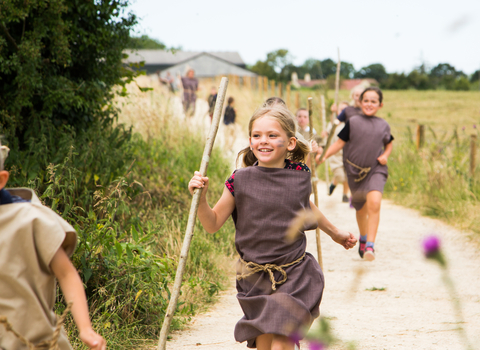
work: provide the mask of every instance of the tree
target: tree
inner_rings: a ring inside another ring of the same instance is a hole
[[[418,90],[426,90],[432,88],[428,75],[424,73],[423,74],[421,70],[414,69],[408,76],[408,82],[411,87],[413,87]]]
[[[139,37],[130,37],[130,39],[127,48],[134,49],[155,49],[162,50],[166,49],[166,45],[157,39],[151,38],[147,35],[143,35]]]
[[[383,65],[379,63],[376,63],[362,68],[353,75],[355,76],[353,77],[362,79],[367,78],[371,78],[376,79],[381,85],[388,77],[388,75]]]
[[[472,74],[470,78],[470,82],[472,82],[472,83],[480,80],[480,70],[475,71],[473,74]]]
[[[381,87],[385,89],[398,90],[404,90],[409,88],[410,87],[410,83],[408,78],[406,77],[404,73],[399,74],[397,73],[393,73],[388,75],[388,77],[381,86]]]
[[[322,61],[314,59],[307,59],[304,63],[299,69],[303,76],[307,73],[309,73],[312,79],[325,79],[332,74],[336,75],[337,63],[330,59],[326,59]],[[347,62],[341,62],[340,71],[340,76],[347,79],[352,77],[355,71],[353,65]]]
[[[253,66],[249,67],[250,70],[262,76],[266,76],[267,78],[272,80],[277,79],[277,74],[272,66],[267,63],[267,62],[258,60]]]
[[[285,70],[290,71],[292,67],[292,57],[287,49],[281,49],[267,53],[267,57],[265,61],[259,61],[253,66],[249,69],[256,73],[261,75],[266,76],[270,79],[280,80],[287,81],[291,79],[287,74]]]
[[[431,70],[429,75],[432,85],[436,87],[442,87],[448,90],[452,90],[456,89],[456,80],[462,77],[467,77],[462,71],[458,71],[451,65],[447,63],[440,63]]]
[[[27,148],[27,139],[40,137],[48,128],[52,134],[55,129],[67,124],[75,130],[86,130],[93,122],[111,122],[115,116],[113,108],[107,108],[113,96],[112,87],[116,85],[124,86],[135,74],[122,65],[123,51],[130,41],[129,31],[137,22],[134,14],[123,15],[125,8],[128,4],[126,0],[103,0],[93,1],[71,0],[32,0],[24,3],[12,2],[4,2],[0,14],[0,78],[2,82],[0,86],[0,134],[4,134],[9,141],[9,145],[21,149]]]

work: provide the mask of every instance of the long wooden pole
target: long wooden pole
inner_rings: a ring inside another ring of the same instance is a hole
[[[340,123],[336,117],[337,117],[337,113],[335,111],[332,115],[332,128],[327,139],[327,144],[326,142],[325,148],[320,157],[319,162],[321,163],[324,158],[325,155],[327,150],[330,145],[332,139],[335,132],[336,128]],[[338,95],[339,91],[340,71],[341,62],[340,59],[340,53],[338,48],[338,57],[337,66],[336,77],[335,98],[334,102],[337,107],[338,107]]]
[[[318,208],[318,198],[317,185],[316,170],[315,155],[312,153],[310,153],[311,164],[312,184],[314,195],[314,203]],[[313,131],[313,114],[312,101],[312,97],[308,97],[307,103],[308,103],[309,122],[309,126],[310,140],[313,140],[314,136]],[[316,231],[316,239],[318,262],[323,271],[323,260],[322,255],[320,234],[320,230],[317,226]]]
[[[324,95],[321,95],[321,99],[322,119],[322,130],[325,131],[326,131],[327,127],[326,126],[326,112],[325,99]],[[325,163],[325,176],[326,182],[327,192],[328,194],[330,181],[329,178],[329,164],[328,159]],[[323,150],[326,151],[326,149]]]
[[[187,227],[182,247],[174,284],[173,289],[160,334],[158,346],[158,350],[165,350],[167,338],[172,320],[175,312],[179,295],[186,263],[188,256],[189,249],[192,238],[199,204],[202,191],[201,188],[195,190],[192,200],[188,220]],[[206,143],[199,172],[204,176],[206,175],[210,157],[217,132],[223,108],[228,82],[227,78],[223,77],[221,81],[216,102],[210,130]]]

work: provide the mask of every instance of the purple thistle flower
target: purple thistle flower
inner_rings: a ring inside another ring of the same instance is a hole
[[[443,256],[443,255],[440,250],[440,239],[436,236],[432,235],[427,237],[423,240],[423,247],[425,256],[429,259],[436,260],[441,266],[445,268],[446,266],[446,261]]]
[[[438,237],[433,235],[427,237],[423,240],[423,244],[424,252],[427,257],[431,256],[439,252],[440,246],[440,241]]]
[[[311,350],[324,350],[325,348],[323,344],[323,343],[316,341],[312,341],[311,343],[310,341],[309,348]]]
[[[476,124],[473,124],[473,128],[476,129]]]
[[[462,131],[465,131],[465,126],[463,126],[462,129]]]
[[[293,332],[289,337],[290,341],[296,344],[299,344],[300,340],[303,338],[302,335],[298,332]]]

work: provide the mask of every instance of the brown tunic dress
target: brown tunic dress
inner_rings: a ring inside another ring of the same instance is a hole
[[[353,116],[361,115],[362,113],[361,109],[357,107],[351,106],[347,106],[337,117],[340,121],[345,122],[349,121]]]
[[[295,241],[285,241],[287,227],[299,211],[310,209],[309,198],[311,191],[310,172],[287,169],[252,166],[235,171],[235,209],[232,215],[236,226],[235,245],[240,256],[244,261],[260,264],[270,263],[280,265],[295,261],[305,253],[306,239],[304,232],[300,232]],[[303,326],[310,326],[314,319],[319,316],[319,308],[324,286],[324,277],[319,265],[311,254],[306,253],[304,259],[292,266],[284,268],[288,277],[285,283],[278,285],[274,292],[268,273],[260,272],[241,280],[237,281],[237,298],[245,315],[235,326],[235,339],[240,342],[246,341],[249,348],[256,348],[256,337],[263,334],[275,334],[288,336]],[[245,266],[239,261],[237,265],[237,275],[248,272]],[[275,280],[281,280],[283,276],[278,272],[274,272]],[[304,229],[314,229],[316,224]]]
[[[352,204],[356,210],[361,210],[366,201],[366,196],[368,192],[376,190],[383,193],[384,186],[388,177],[388,169],[387,165],[381,165],[376,158],[383,154],[385,146],[393,139],[390,132],[390,126],[385,120],[374,116],[370,117],[362,115],[358,115],[351,118],[347,123],[342,131],[338,135],[342,140],[346,141],[343,151],[343,157],[345,172],[346,170],[349,185],[352,195]],[[362,168],[371,168],[366,177],[360,181],[355,181],[355,179],[359,179],[361,170],[350,163]],[[345,131],[349,131],[347,136]]]
[[[184,91],[184,101],[183,99],[184,108],[186,112],[190,109],[195,110],[195,105],[197,96],[196,93],[199,83],[197,79],[196,78],[182,77],[181,79]]]

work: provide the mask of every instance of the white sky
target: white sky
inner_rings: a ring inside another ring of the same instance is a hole
[[[268,52],[281,48],[287,49],[294,57],[294,63],[299,65],[309,58],[323,59],[328,58],[336,59],[339,46],[342,61],[351,62],[357,70],[372,63],[382,63],[389,72],[409,72],[424,60],[430,68],[439,63],[449,63],[468,74],[480,69],[480,0],[291,0],[244,0],[240,1],[188,0],[132,0],[130,8],[139,18],[139,24],[136,29],[137,35],[146,34],[163,42],[168,46],[179,46],[188,51],[238,51],[247,64],[253,64],[258,60],[264,60]]]

